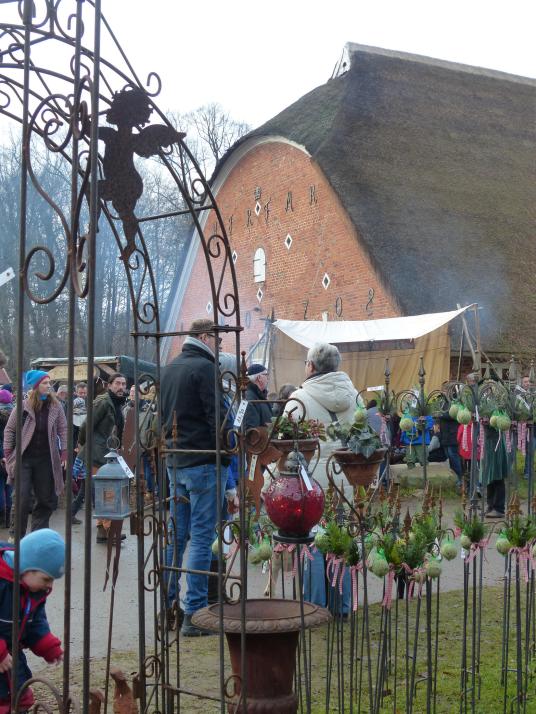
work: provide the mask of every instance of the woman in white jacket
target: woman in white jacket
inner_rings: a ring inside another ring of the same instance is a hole
[[[353,422],[358,397],[358,393],[347,374],[339,370],[341,359],[339,351],[333,344],[319,343],[309,349],[305,366],[306,378],[302,386],[291,395],[285,407],[285,413],[295,419],[317,419],[327,427],[332,422]],[[337,590],[326,583],[325,564],[323,556],[317,551],[310,566],[307,563],[304,575],[304,599],[323,607],[329,606],[336,614],[348,615],[350,611],[351,587],[349,573],[344,574],[342,601]],[[327,487],[326,463],[333,450],[340,447],[339,441],[321,442],[321,455],[313,475],[323,488]]]

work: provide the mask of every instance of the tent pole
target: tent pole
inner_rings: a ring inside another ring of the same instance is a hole
[[[458,363],[457,374],[456,380],[459,382],[461,377],[461,370],[463,354],[464,342],[464,338],[465,334],[463,330],[462,328],[461,334]]]
[[[479,372],[481,372],[481,339],[480,328],[479,311],[478,304],[475,303],[473,306],[474,314],[475,325],[476,343],[476,354],[477,364],[475,365]]]
[[[462,312],[461,316],[462,320],[463,331],[468,342],[472,357],[473,361],[473,370],[477,370],[477,356],[471,340],[466,320],[464,315]],[[458,302],[457,304],[458,310],[462,307]]]

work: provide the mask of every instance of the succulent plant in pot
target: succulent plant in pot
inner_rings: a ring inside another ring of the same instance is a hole
[[[351,424],[335,422],[327,426],[327,435],[334,440],[339,439],[344,447],[334,451],[335,458],[340,465],[351,486],[369,486],[375,478],[379,465],[383,459],[386,451],[382,446],[380,438],[376,432],[369,427],[366,410],[358,406],[354,416],[354,420]]]

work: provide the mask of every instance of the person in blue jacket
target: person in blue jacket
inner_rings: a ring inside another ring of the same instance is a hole
[[[0,714],[9,714],[12,700],[24,683],[32,677],[23,649],[28,648],[36,655],[42,657],[49,663],[58,663],[62,661],[63,653],[60,640],[51,633],[45,610],[45,602],[52,589],[53,581],[64,575],[65,544],[60,535],[51,529],[40,529],[29,534],[20,540],[20,579],[19,642],[16,679],[13,674],[12,614],[14,587],[14,546],[0,544]],[[19,700],[19,711],[28,710],[34,703],[34,696],[31,687],[26,687]]]
[[[423,464],[423,458],[427,458],[427,448],[430,443],[434,427],[434,420],[432,416],[425,416],[425,421],[424,430],[416,427],[419,421],[418,417],[412,417],[415,426],[411,432],[402,431],[401,436],[401,443],[406,446],[406,452],[405,461],[410,469],[417,463]],[[424,441],[425,449],[423,449],[423,435]]]

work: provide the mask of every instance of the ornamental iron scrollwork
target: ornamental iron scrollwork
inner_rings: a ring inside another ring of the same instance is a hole
[[[24,341],[27,304],[43,306],[61,300],[69,319],[65,331],[69,366],[68,389],[73,389],[77,302],[85,301],[87,316],[88,374],[93,375],[95,338],[101,316],[95,313],[95,282],[99,280],[96,247],[105,239],[115,243],[128,286],[134,361],[134,382],[140,390],[136,400],[147,399],[156,407],[158,428],[151,445],[156,490],[149,502],[143,475],[136,473],[131,494],[134,509],[131,520],[137,551],[137,576],[132,577],[137,598],[139,665],[135,684],[141,711],[167,712],[182,696],[178,680],[171,681],[180,656],[178,637],[168,635],[171,617],[180,617],[178,606],[167,608],[169,571],[166,567],[166,550],[174,544],[177,525],[167,511],[176,494],[169,495],[159,394],[161,341],[167,334],[162,331],[157,278],[146,240],[146,228],[164,219],[188,217],[206,262],[216,335],[228,333],[239,355],[240,316],[236,274],[223,219],[210,187],[186,141],[185,135],[172,126],[155,102],[162,88],[158,74],[149,71],[145,81],[134,69],[95,0],[22,0],[3,4],[0,28],[0,115],[23,125],[22,146],[20,295],[18,321],[18,375],[27,368]],[[82,709],[87,714],[92,703],[112,707],[106,699],[92,698],[90,661],[92,613],[88,603],[93,570],[90,544],[84,539],[84,557],[75,563],[72,571],[79,577],[83,567],[84,607],[82,657]],[[70,695],[71,566],[65,576],[65,639],[67,648],[61,692],[45,679],[29,679],[19,696],[34,682],[50,688],[52,703],[38,701],[35,709],[78,712],[79,708]],[[144,182],[134,162],[135,156],[155,159],[174,187],[172,211],[144,210]],[[120,526],[117,521],[108,552],[110,606],[107,647],[107,668],[113,648],[113,598],[121,592],[120,565]],[[35,201],[54,227],[53,239],[28,230],[24,195]],[[243,389],[235,370],[222,375],[221,393],[229,400],[229,419]],[[156,375],[147,375],[138,363],[140,342],[148,340],[155,350]],[[51,189],[42,168],[45,158],[54,158],[65,189],[64,196]],[[231,602],[242,603],[247,592],[239,574],[226,575]],[[217,448],[240,452],[240,430],[234,430],[234,446],[225,441],[223,428]],[[72,551],[71,503],[66,499],[66,540],[69,559]],[[87,423],[92,424],[95,385],[90,378]],[[235,534],[245,532],[244,506],[239,519],[233,526]],[[222,530],[220,540],[229,546],[233,541],[231,530]],[[86,505],[86,529],[91,533],[91,508]],[[241,548],[235,554],[236,564],[245,567]],[[140,446],[136,446],[135,464],[143,462]],[[70,447],[67,468],[72,469],[73,455]],[[69,433],[72,440],[72,416],[68,412]],[[108,58],[101,55],[100,45],[107,48]],[[20,523],[15,534],[17,544],[21,536]],[[219,695],[225,699],[224,684]]]

